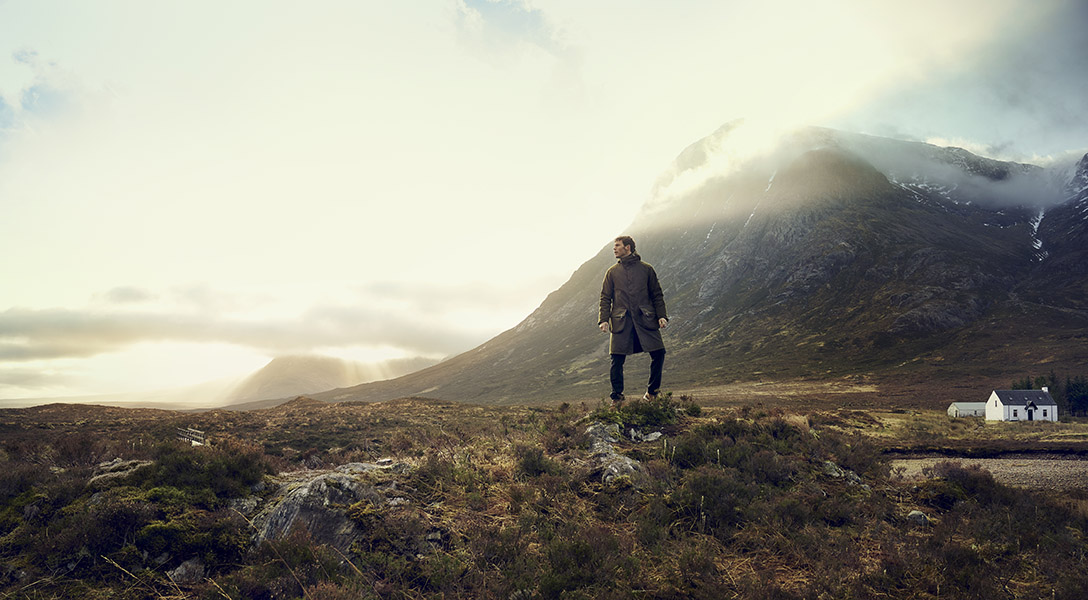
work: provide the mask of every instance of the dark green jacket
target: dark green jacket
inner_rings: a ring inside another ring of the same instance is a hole
[[[665,349],[659,328],[658,318],[668,318],[662,290],[653,266],[641,261],[640,255],[633,253],[620,260],[607,271],[604,278],[600,300],[600,307],[598,324],[609,321],[611,329],[609,352],[613,354],[634,354],[639,348],[646,352]]]

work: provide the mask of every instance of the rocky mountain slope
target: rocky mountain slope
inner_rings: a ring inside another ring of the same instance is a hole
[[[1006,384],[1010,377],[1024,373],[1070,372],[1088,363],[1084,339],[1088,333],[1086,224],[1088,160],[1082,161],[1073,180],[1055,186],[1053,173],[1036,166],[985,159],[963,150],[813,128],[754,145],[744,123],[732,123],[683,151],[659,181],[637,220],[622,232],[635,236],[639,253],[659,271],[673,322],[667,332],[666,388],[693,389],[741,380],[862,378],[867,381],[966,382],[983,387]],[[602,249],[518,326],[468,352],[409,376],[317,396],[326,401],[375,400],[414,395],[487,404],[599,398],[607,391],[606,337],[594,327],[601,277],[613,260],[608,239]],[[636,360],[629,381],[641,379]]]

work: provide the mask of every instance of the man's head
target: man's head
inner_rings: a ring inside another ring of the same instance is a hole
[[[614,241],[614,254],[616,258],[623,258],[635,252],[635,241],[629,236],[619,236]]]

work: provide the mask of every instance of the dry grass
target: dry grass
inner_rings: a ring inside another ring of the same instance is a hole
[[[956,479],[906,483],[890,476],[880,450],[948,440],[973,448],[1011,438],[1021,444],[1074,443],[1088,432],[1081,422],[1013,430],[951,420],[936,412],[861,411],[836,406],[802,413],[767,404],[707,406],[699,415],[684,413],[665,429],[672,452],[663,455],[659,445],[620,441],[616,448],[645,465],[647,478],[640,489],[624,478],[606,484],[588,474],[591,458],[583,435],[589,415],[608,411],[602,406],[484,408],[414,398],[376,404],[327,404],[301,399],[278,408],[244,413],[161,414],[97,420],[93,414],[65,415],[63,410],[0,416],[8,462],[43,456],[42,466],[64,466],[61,440],[89,429],[121,442],[184,424],[206,430],[211,438],[258,448],[284,473],[391,456],[414,467],[407,476],[382,471],[365,475],[377,483],[395,477],[411,503],[378,511],[357,507],[353,517],[366,522],[369,535],[348,557],[351,567],[339,572],[313,566],[343,562],[301,536],[255,552],[242,564],[216,570],[207,583],[191,587],[192,597],[256,597],[273,588],[281,597],[508,598],[740,597],[745,598],[871,597],[946,597],[975,572],[1015,572],[1012,598],[1074,597],[1080,582],[1041,571],[1054,556],[1053,543],[1082,554],[1088,546],[1062,532],[1072,526],[1083,538],[1084,499],[1068,497],[1061,527],[1023,510],[1049,502],[999,487],[974,472],[951,472]],[[139,577],[163,597],[177,593],[173,584],[136,569],[138,552],[128,551],[126,586]],[[986,554],[985,548],[1010,546],[1034,529],[1050,534],[1019,555]],[[1013,532],[984,528],[992,515],[1009,513],[1026,522]],[[938,525],[925,531],[908,525],[903,516],[915,507],[927,511]],[[827,461],[854,472],[858,481],[828,474]],[[122,443],[112,448],[128,457],[142,451]],[[985,501],[962,495],[964,487],[981,490]],[[12,500],[14,521],[24,513],[23,500]],[[996,589],[993,580],[973,580],[983,591]],[[91,506],[81,490],[73,487],[74,501]],[[64,598],[69,588],[54,586],[49,597]],[[424,534],[438,534],[441,543],[423,542]]]
[[[830,413],[842,419],[845,427],[857,429],[888,447],[907,449],[920,446],[939,444],[952,448],[983,447],[1013,451],[1064,451],[1069,452],[1088,451],[1088,420],[1081,418],[1068,418],[1060,422],[1008,422],[986,421],[981,418],[951,418],[944,411],[930,410],[867,410],[862,417],[854,417],[850,412],[840,411]]]

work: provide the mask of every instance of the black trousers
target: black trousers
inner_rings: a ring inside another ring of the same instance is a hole
[[[664,359],[666,353],[664,349],[649,352],[651,360],[650,367],[650,373],[647,385],[647,392],[651,394],[659,394],[662,378]],[[610,380],[612,389],[612,398],[617,399],[624,392],[624,380],[623,369],[627,355],[621,354],[611,354]]]

